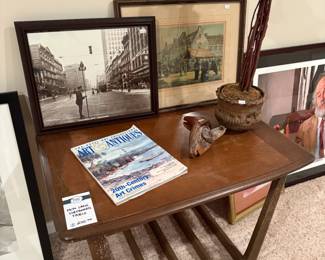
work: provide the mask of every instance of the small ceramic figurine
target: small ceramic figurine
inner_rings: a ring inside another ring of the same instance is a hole
[[[189,152],[191,157],[197,157],[201,155],[207,151],[213,143],[225,133],[226,129],[224,126],[219,126],[211,129],[211,125],[209,121],[204,117],[190,116],[185,116],[183,124],[186,128],[190,130],[189,145],[190,150]]]

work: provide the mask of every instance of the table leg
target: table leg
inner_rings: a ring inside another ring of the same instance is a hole
[[[243,256],[227,235],[215,221],[208,211],[207,206],[204,205],[196,207],[197,210],[201,215],[204,220],[208,225],[232,257],[234,259],[244,259],[251,260],[256,259],[259,253],[265,237],[279,198],[285,182],[286,177],[282,177],[271,182],[272,183],[264,204],[251,238],[248,246]]]
[[[217,237],[221,243],[232,257],[234,259],[243,259],[243,257],[241,253],[233,243],[222,229],[213,218],[210,214],[208,210],[206,205],[200,205],[202,206],[197,206],[196,209],[198,211],[202,218]]]
[[[109,259],[109,253],[107,241],[104,235],[99,235],[101,236],[92,237],[87,239],[88,244],[91,254],[93,260],[100,260]]]
[[[272,181],[272,183],[261,212],[249,243],[244,255],[244,258],[249,260],[256,259],[260,251],[270,223],[277,204],[279,198],[284,185],[285,184],[286,176],[282,177],[282,178]]]

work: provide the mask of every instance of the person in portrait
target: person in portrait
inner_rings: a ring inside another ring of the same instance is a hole
[[[78,106],[79,110],[80,119],[86,118],[85,117],[82,113],[83,107],[83,99],[86,97],[82,95],[82,88],[83,87],[79,86],[76,91],[76,105]]]
[[[299,128],[296,137],[296,142],[302,146],[311,153],[313,153],[316,159],[324,157],[324,145],[325,137],[324,130],[325,124],[324,126],[325,120],[325,74],[323,74],[318,81],[313,95],[313,105],[315,108],[314,114],[302,123]]]

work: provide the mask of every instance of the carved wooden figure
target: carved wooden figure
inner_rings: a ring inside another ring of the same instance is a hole
[[[211,129],[211,125],[209,121],[204,117],[190,116],[185,116],[183,124],[186,128],[190,130],[189,145],[189,152],[191,157],[197,157],[201,155],[207,151],[213,143],[225,133],[226,129],[224,126],[219,126]]]

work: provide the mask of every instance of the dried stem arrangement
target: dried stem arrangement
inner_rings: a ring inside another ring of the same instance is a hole
[[[271,6],[272,0],[259,0],[254,12],[251,23],[250,30],[248,38],[247,46],[247,50],[244,56],[241,72],[240,79],[240,87],[241,91],[248,91],[252,84],[253,79],[259,57],[260,53],[261,46],[266,32]]]

